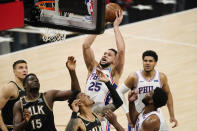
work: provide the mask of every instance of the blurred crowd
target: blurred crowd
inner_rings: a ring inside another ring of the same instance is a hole
[[[118,3],[122,8],[124,11],[125,18],[124,19],[124,24],[129,23],[135,22],[147,19],[165,15],[193,8],[197,7],[197,1],[195,0],[110,0],[110,2]],[[109,2],[109,0],[106,1]]]
[[[124,18],[122,24],[126,24],[135,22],[147,19],[161,16],[181,11],[190,9],[195,8],[197,7],[197,0],[106,0],[106,3],[112,2],[120,5],[124,12]],[[0,54],[6,54],[4,53],[14,52],[23,49],[47,43],[42,40],[42,36],[40,34],[28,33],[9,32],[9,33],[4,32],[0,32],[0,36],[2,36],[6,37],[6,34],[15,40],[12,42],[9,41],[7,45],[6,43],[8,42],[3,42],[3,44],[0,40]],[[81,34],[70,34],[72,35],[67,35],[67,38],[76,36]],[[109,25],[105,28],[111,28],[112,26],[113,25]]]

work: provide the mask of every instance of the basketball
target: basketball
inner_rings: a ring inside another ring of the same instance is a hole
[[[121,8],[118,4],[114,3],[110,3],[106,5],[105,17],[105,21],[108,22],[114,22],[116,18],[116,16],[115,12],[121,10]]]

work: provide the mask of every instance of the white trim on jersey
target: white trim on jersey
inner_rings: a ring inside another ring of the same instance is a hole
[[[152,115],[157,115],[160,120],[160,127],[159,131],[169,131],[169,129],[163,116],[161,112],[160,113],[160,109],[157,111],[153,111],[146,114],[144,114],[144,110],[139,114],[135,125],[135,131],[137,131],[141,129],[144,121],[148,119],[148,117],[150,117]]]
[[[153,77],[149,80],[147,80],[144,76],[142,72],[142,70],[140,70],[136,72],[136,74],[138,81],[137,79],[137,84],[135,90],[139,91],[138,92],[138,98],[135,102],[136,110],[140,113],[143,109],[145,105],[142,103],[142,99],[144,98],[146,94],[158,87],[161,88],[160,78],[160,74],[159,71],[155,70],[154,70],[155,72]]]

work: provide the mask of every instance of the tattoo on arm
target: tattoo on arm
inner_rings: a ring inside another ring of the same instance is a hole
[[[79,119],[73,118],[71,118],[65,130],[66,131],[77,131],[79,127]]]

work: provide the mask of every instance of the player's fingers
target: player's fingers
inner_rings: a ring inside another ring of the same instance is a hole
[[[122,14],[122,11],[120,9],[118,12],[119,18]]]
[[[97,68],[96,71],[97,75],[100,77],[102,73],[102,71],[101,70]]]
[[[78,106],[79,100],[74,100],[72,104],[73,108],[74,107]]]
[[[116,18],[118,18],[119,17],[118,12],[119,11],[115,11]]]
[[[31,113],[31,111],[29,109],[25,108],[24,111],[24,113]]]
[[[71,61],[74,61],[74,57],[72,55],[71,57]]]
[[[74,100],[73,103],[75,104],[79,103],[80,100],[78,99],[76,100]]]
[[[69,59],[67,60],[72,61],[73,57],[72,59],[72,56],[69,56]]]
[[[96,73],[99,77],[100,75],[98,69],[96,69]]]
[[[102,66],[100,65],[98,65],[98,67],[101,71],[102,70]]]
[[[171,127],[174,128],[178,126],[178,122],[176,120],[172,121],[174,122],[174,125]]]
[[[67,60],[69,61],[71,58],[71,56],[68,56]]]
[[[107,113],[105,115],[109,120],[111,117],[111,115],[107,110]]]
[[[24,113],[23,116],[26,117],[31,116],[31,113]]]
[[[23,114],[27,115],[32,114],[30,112],[26,112]]]
[[[129,91],[128,96],[129,98],[131,95],[131,91]]]
[[[101,73],[102,72],[100,68],[97,68],[96,70]]]
[[[114,113],[110,110],[108,110],[109,115],[110,114],[112,114]]]
[[[108,114],[105,114],[105,117],[108,121],[110,118]]]

